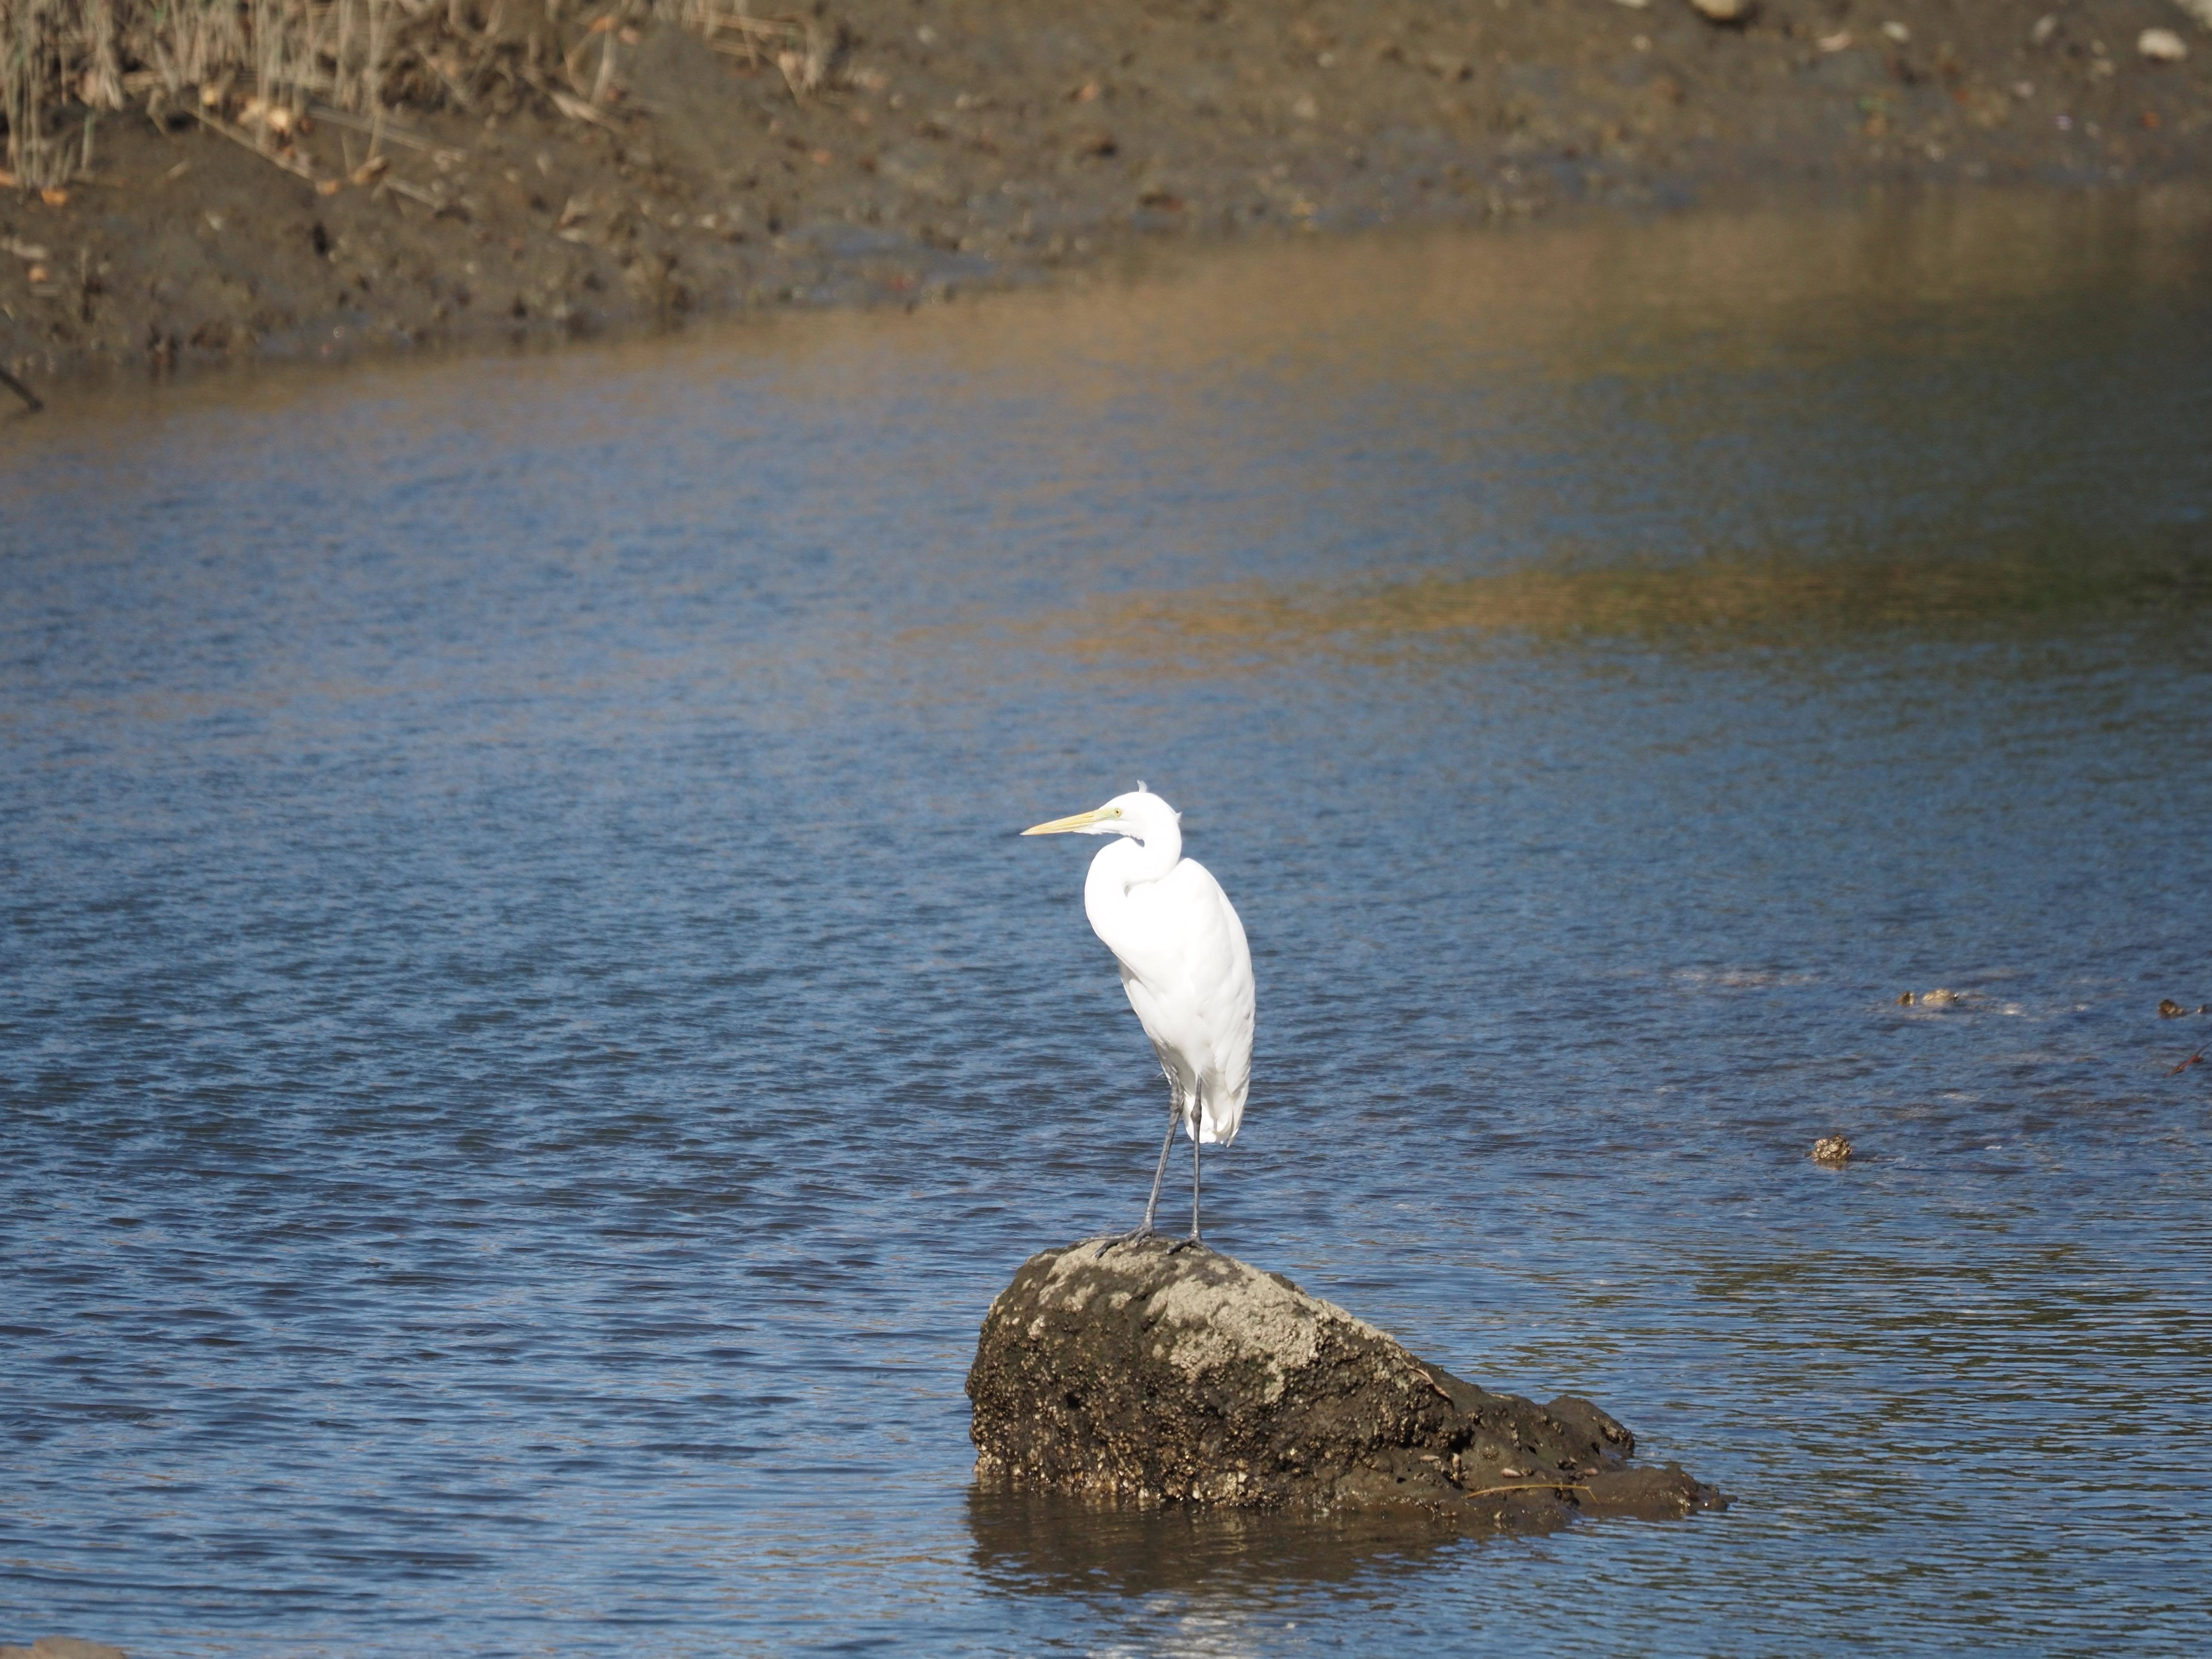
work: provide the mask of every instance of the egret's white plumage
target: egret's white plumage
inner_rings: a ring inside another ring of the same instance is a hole
[[[1196,1144],[1226,1144],[1237,1133],[1248,1094],[1255,1015],[1255,989],[1249,952],[1240,919],[1218,882],[1200,864],[1182,856],[1179,813],[1141,785],[1092,811],[1031,827],[1024,835],[1078,833],[1115,836],[1092,860],[1085,886],[1085,914],[1119,963],[1123,987],[1172,1087],[1170,1139],[1179,1122],[1194,1142],[1194,1239],[1198,1236]],[[1150,1233],[1166,1157],[1165,1145],[1140,1235]]]

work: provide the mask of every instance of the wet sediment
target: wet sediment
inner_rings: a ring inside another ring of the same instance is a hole
[[[2076,185],[2201,179],[2212,130],[2212,33],[2167,0],[2082,0],[2042,18],[2034,8],[1769,0],[1735,23],[1714,23],[1690,4],[1441,3],[1387,15],[1348,3],[1301,6],[1104,0],[1078,13],[1025,3],[849,0],[768,36],[682,26],[670,8],[623,0],[603,9],[445,7],[452,51],[426,46],[376,118],[313,105],[276,134],[242,81],[109,112],[61,110],[52,120],[82,137],[86,165],[63,186],[0,191],[0,365],[33,390],[104,365],[152,368],[668,327],[688,318],[804,305],[919,302],[1088,265],[1132,243],[1421,219],[1518,221],[1571,204],[1671,203],[1735,186],[1855,187],[1887,179]],[[2138,50],[2154,25],[2189,46],[2180,62]]]

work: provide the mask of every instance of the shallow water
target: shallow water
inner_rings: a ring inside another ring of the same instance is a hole
[[[0,1639],[67,1630],[158,1655],[784,1651],[1212,1653],[2189,1650],[2206,1630],[2212,1484],[2195,1443],[2212,1414],[2212,1063],[2173,1072],[2212,1029],[2156,1005],[2212,1002],[2212,262],[2185,219],[2129,199],[1952,203],[1281,247],[921,316],[835,317],[567,355],[265,379],[0,425]],[[1724,1514],[1479,1544],[1254,1517],[1103,1513],[970,1490],[963,1379],[981,1310],[1026,1253],[1133,1217],[1151,1170],[1158,1083],[1079,897],[1085,844],[1012,836],[1143,779],[1174,799],[1252,936],[1261,1019],[1245,1133],[1208,1166],[1208,1232],[1491,1387],[1587,1393],[1735,1501]],[[1864,1158],[1832,1173],[1805,1154],[1840,1129]]]

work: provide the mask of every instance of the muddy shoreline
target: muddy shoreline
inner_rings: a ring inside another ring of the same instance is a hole
[[[61,191],[0,191],[0,365],[33,389],[238,362],[318,359],[673,328],[688,319],[801,307],[921,304],[1091,266],[1134,243],[1340,230],[1407,221],[1511,223],[1559,212],[1664,208],[1751,193],[1848,194],[1899,183],[2076,189],[2204,180],[2212,131],[2212,35],[2172,0],[2081,0],[2069,6],[1768,0],[1742,25],[1715,25],[1684,0],[1492,0],[1403,9],[1103,0],[1077,15],[1030,4],[860,0],[814,15],[815,85],[742,40],[702,38],[636,5],[574,19],[579,97],[451,87],[376,119],[322,108],[278,143],[239,125],[229,104],[102,115],[86,123],[91,167]],[[2139,50],[2143,30],[2168,29],[2189,48],[2178,63]]]

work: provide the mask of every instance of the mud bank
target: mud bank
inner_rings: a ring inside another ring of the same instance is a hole
[[[1416,1358],[1385,1334],[1279,1277],[1210,1250],[1157,1238],[1103,1249],[1096,1239],[1032,1256],[990,1308],[969,1381],[979,1482],[1130,1503],[1418,1516],[1466,1533],[1548,1531],[1580,1516],[1681,1517],[1725,1500],[1677,1468],[1633,1467],[1634,1436],[1590,1401],[1565,1395],[1546,1404],[1484,1389]]]
[[[1485,0],[1401,8],[1106,0],[1081,9],[979,0],[849,0],[757,39],[733,25],[708,38],[629,3],[547,24],[575,90],[498,75],[503,13],[448,8],[463,46],[478,30],[482,57],[416,76],[386,116],[315,108],[279,139],[240,126],[241,89],[83,119],[88,167],[61,190],[0,190],[0,364],[38,390],[76,375],[672,327],[691,317],[795,306],[920,303],[1085,265],[1134,241],[1343,228],[1410,218],[1512,222],[1574,204],[1668,205],[1743,188],[1851,190],[1895,179],[2079,186],[2203,178],[2212,132],[2212,34],[2172,0],[1964,4],[1950,0],[1765,0],[1742,24],[1713,24],[1684,0]],[[2171,30],[2189,55],[2161,62],[2137,46],[2145,29]]]

